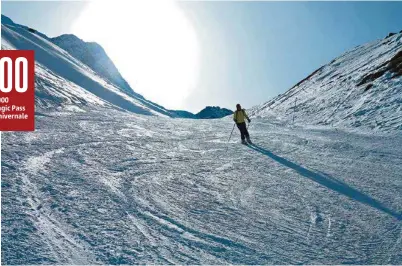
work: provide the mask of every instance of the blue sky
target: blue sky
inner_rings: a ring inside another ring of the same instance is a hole
[[[180,2],[180,6],[194,26],[200,43],[201,51],[201,62],[199,79],[196,88],[185,101],[181,109],[198,111],[207,105],[217,105],[233,109],[238,102],[247,108],[264,102],[288,89],[320,66],[327,63],[344,52],[358,45],[384,37],[390,32],[399,32],[402,28],[402,2]],[[6,2],[2,1],[2,13],[12,18],[15,22],[30,26],[52,37],[58,35],[71,32],[71,25],[85,6],[86,2]]]
[[[16,23],[28,26],[36,29],[50,37],[55,37],[65,33],[71,33],[71,26],[75,19],[77,19],[83,9],[87,4],[87,2],[81,1],[1,1],[1,13],[11,18]]]
[[[285,91],[319,67],[353,47],[386,36],[389,32],[402,30],[402,2],[252,2],[201,2],[197,3],[185,2],[182,6],[194,22],[204,45],[204,62],[198,91],[186,102],[195,104],[200,99],[209,99],[211,104],[221,104],[232,108],[237,101],[248,107],[261,103],[276,95]]]

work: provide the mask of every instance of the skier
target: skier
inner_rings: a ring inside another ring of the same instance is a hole
[[[236,107],[236,111],[234,112],[233,119],[239,129],[241,134],[241,138],[242,144],[247,144],[245,140],[247,137],[247,142],[251,144],[252,144],[246,125],[245,120],[246,118],[249,124],[251,121],[247,114],[246,115],[245,109],[242,109],[240,104],[237,104]]]

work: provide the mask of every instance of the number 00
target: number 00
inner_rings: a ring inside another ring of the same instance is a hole
[[[15,88],[17,92],[22,93],[26,92],[28,88],[28,61],[25,57],[20,57],[15,60]],[[11,58],[7,57],[0,58],[0,91],[6,93],[10,92],[13,87],[13,63]],[[5,84],[5,65],[7,62],[7,84]],[[21,76],[22,78],[22,85],[21,82]]]

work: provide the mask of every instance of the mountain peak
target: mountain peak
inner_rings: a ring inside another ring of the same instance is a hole
[[[90,47],[94,49],[100,50],[106,54],[106,53],[101,45],[95,42],[87,42],[81,39],[75,35],[73,34],[63,34],[57,37],[51,38],[52,42],[65,45],[67,43],[71,45],[79,45],[86,46]]]
[[[13,25],[15,24],[10,18],[4,15],[1,15],[1,22],[2,24]]]
[[[138,97],[144,98],[138,94],[136,94],[127,82],[121,75],[117,68],[102,47],[102,46],[95,42],[86,42],[76,36],[72,34],[65,34],[51,39],[51,41],[58,46],[65,50],[73,56],[104,77],[109,81],[123,90],[124,93],[134,94]]]
[[[209,119],[220,118],[233,114],[233,111],[225,108],[222,108],[218,106],[208,106],[206,107],[198,113],[196,115],[197,118],[202,119]]]
[[[77,35],[71,34],[64,34],[57,37],[51,39],[53,40],[60,41],[62,41],[74,43],[84,44],[85,42],[81,39],[76,36]]]

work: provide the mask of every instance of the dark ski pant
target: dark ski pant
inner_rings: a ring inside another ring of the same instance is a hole
[[[241,139],[244,140],[245,140],[245,138],[249,139],[249,134],[247,129],[246,124],[245,122],[241,123],[237,123],[237,127],[239,128],[241,135]]]

